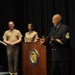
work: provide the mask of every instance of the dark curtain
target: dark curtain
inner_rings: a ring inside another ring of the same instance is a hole
[[[24,36],[24,35],[27,30],[27,24],[29,23],[33,23],[34,26],[36,31],[38,32],[39,36],[40,37],[44,36],[42,35],[47,36],[53,26],[51,20],[52,20],[52,16],[57,13],[59,13],[62,17],[63,18],[62,22],[67,25],[71,28],[71,44],[72,50],[71,48],[72,54],[72,60],[71,71],[71,75],[74,75],[75,73],[75,48],[74,44],[75,46],[75,0],[1,0],[0,3],[0,40],[2,40],[3,33],[8,29],[8,22],[12,20],[12,22],[13,20],[15,24],[15,28],[19,29],[21,32],[23,36]],[[0,63],[5,66],[6,71],[8,68],[7,69],[7,64],[6,51],[5,46],[4,46],[0,44],[1,49],[0,52]],[[19,59],[20,63],[20,64],[21,66],[21,61]],[[20,70],[21,68],[21,67],[20,65]],[[21,56],[21,54],[19,55]],[[21,57],[19,58],[21,59]]]

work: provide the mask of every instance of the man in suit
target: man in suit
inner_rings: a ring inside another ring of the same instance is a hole
[[[71,56],[70,55],[70,31],[69,27],[61,23],[62,18],[61,15],[57,14],[55,14],[52,18],[52,22],[54,26],[51,30],[51,31],[47,37],[45,38],[40,39],[40,44],[46,44],[44,45],[49,44],[50,44],[52,48],[51,49],[51,60],[52,62],[51,75],[69,75],[69,69]]]

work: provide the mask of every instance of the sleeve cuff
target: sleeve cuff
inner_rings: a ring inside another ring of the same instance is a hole
[[[56,41],[62,45],[64,45],[64,44],[60,39],[56,39]]]

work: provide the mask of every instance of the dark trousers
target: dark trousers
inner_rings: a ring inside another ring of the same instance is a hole
[[[19,50],[19,46],[15,45],[13,46],[7,46],[7,54],[8,60],[9,72],[18,72],[18,58]]]
[[[70,61],[52,61],[52,62],[51,75],[70,75]]]

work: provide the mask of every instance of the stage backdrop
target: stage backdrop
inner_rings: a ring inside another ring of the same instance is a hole
[[[72,54],[72,59],[71,72],[72,74],[70,75],[74,75],[75,73],[75,68],[74,70],[75,66],[75,0],[0,0],[0,40],[2,40],[3,33],[8,29],[8,22],[12,20],[12,22],[13,20],[15,24],[15,28],[19,29],[21,32],[23,36],[24,36],[24,35],[27,30],[27,24],[29,23],[33,23],[34,26],[36,31],[38,32],[39,36],[40,37],[44,36],[42,35],[47,36],[49,32],[53,26],[51,20],[52,20],[52,16],[57,13],[59,13],[63,18],[62,22],[67,25],[71,28],[71,36],[72,34],[71,38]],[[5,68],[5,70],[9,69],[7,67],[6,47],[0,44],[0,65],[3,65]],[[21,71],[21,51],[20,49],[20,54],[19,61],[20,73]]]

